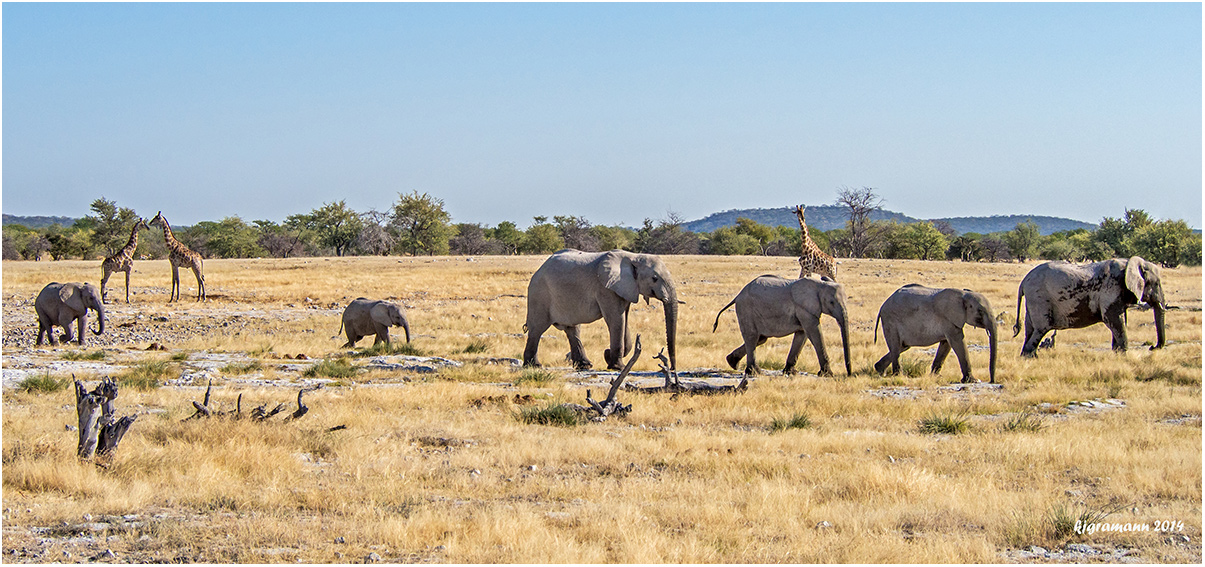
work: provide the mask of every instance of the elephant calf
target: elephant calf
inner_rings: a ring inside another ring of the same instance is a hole
[[[57,344],[53,331],[53,326],[61,326],[64,331],[62,338],[63,342],[73,341],[72,323],[76,322],[78,326],[78,344],[82,347],[85,343],[85,332],[88,309],[96,310],[99,329],[93,331],[95,335],[103,335],[105,327],[105,312],[100,291],[95,285],[83,283],[62,283],[52,282],[44,287],[35,300],[35,308],[39,322],[39,329],[35,345],[41,345],[45,335],[51,345]]]
[[[342,348],[354,347],[355,343],[365,336],[372,334],[376,335],[374,346],[382,342],[389,344],[390,340],[388,331],[391,326],[400,326],[405,330],[406,341],[410,343],[410,330],[408,321],[401,307],[393,303],[379,300],[371,300],[364,298],[357,298],[349,304],[343,313],[340,332],[346,331],[348,341]]]
[[[735,370],[741,358],[747,358],[744,374],[755,374],[759,372],[755,357],[755,348],[765,342],[768,337],[782,337],[794,335],[784,368],[784,374],[792,374],[802,346],[809,340],[813,343],[822,376],[832,375],[820,330],[820,316],[825,313],[835,318],[840,328],[846,372],[852,375],[848,339],[848,324],[845,292],[841,285],[826,278],[806,278],[791,280],[772,275],[762,275],[746,285],[731,302],[719,311],[712,332],[718,327],[719,316],[735,303],[738,322],[744,343],[727,355],[726,362]]]
[[[896,290],[882,305],[876,320],[875,339],[877,343],[879,321],[883,326],[883,332],[889,351],[874,366],[876,372],[883,374],[890,363],[894,374],[900,371],[899,356],[911,347],[922,347],[939,344],[931,369],[933,373],[939,372],[946,357],[952,350],[959,360],[963,383],[976,382],[972,375],[963,334],[964,325],[969,324],[986,330],[990,341],[989,368],[990,382],[995,383],[997,343],[997,328],[990,304],[984,295],[968,290],[951,288],[935,289],[913,283]]]

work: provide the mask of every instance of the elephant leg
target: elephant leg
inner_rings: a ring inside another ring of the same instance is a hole
[[[808,326],[805,330],[808,338],[812,343],[817,356],[820,369],[819,376],[833,376],[823,340],[820,331],[819,323],[816,324]]]
[[[80,347],[85,345],[87,313],[86,310],[81,316],[77,318],[77,324],[78,336],[77,340]]]
[[[42,345],[44,335],[51,345],[55,344],[55,338],[53,332],[53,325],[49,317],[39,312],[39,324],[38,333],[35,345]]]
[[[607,308],[602,308],[604,321],[608,325],[609,337],[609,347],[604,350],[604,357],[608,370],[618,370],[622,368],[622,357],[628,354],[627,346],[630,342],[628,326],[628,313],[631,305],[625,303],[622,311],[615,315],[608,316]]]
[[[888,366],[892,363],[892,352],[890,349],[889,352],[881,357],[874,365],[875,372],[880,375],[884,375]]]
[[[564,330],[569,343],[570,351],[570,359],[573,366],[576,370],[584,370],[592,368],[592,364],[585,355],[583,345],[580,338],[580,331],[578,326],[567,326]]]
[[[1042,339],[1045,335],[1048,329],[1038,330],[1034,324],[1031,317],[1031,313],[1027,311],[1025,321],[1025,338],[1021,354],[1022,357],[1032,358],[1036,356],[1036,350]]]
[[[745,356],[746,352],[746,345],[743,343],[731,351],[726,357],[726,361],[731,368],[735,370],[740,362]]]
[[[934,374],[939,374],[942,366],[944,363],[951,349],[950,343],[946,340],[939,341],[935,357],[931,367],[931,372]]]
[[[354,348],[356,342],[358,342],[362,337],[356,334],[351,330],[349,325],[346,329],[346,334],[348,341],[340,348]]]
[[[65,314],[60,316],[58,325],[64,330],[60,340],[65,343],[71,342],[74,338],[71,326],[75,319],[76,318],[69,314]]]
[[[789,350],[783,371],[784,375],[790,375],[795,374],[795,368],[801,349],[807,341],[807,337],[805,333],[801,331],[794,332],[791,346]]]
[[[389,344],[390,342],[388,326],[377,323],[374,324],[376,337],[374,341],[374,346],[383,342]]]
[[[760,336],[749,336],[745,337],[745,342],[746,364],[744,372],[747,375],[760,374],[760,369],[757,365],[755,355],[755,349],[766,342],[767,337]]]
[[[969,358],[969,354],[966,347],[962,331],[960,329],[955,333],[948,334],[946,341],[949,345],[949,349],[953,351],[959,362],[962,375],[961,380],[962,383],[973,383],[977,381],[972,376]]]
[[[1125,324],[1122,318],[1125,311],[1124,306],[1120,309],[1109,308],[1105,311],[1103,319],[1106,326],[1112,333],[1112,349],[1117,352],[1126,352],[1128,347],[1128,342]]]
[[[533,321],[530,316],[528,322],[525,326],[528,334],[523,357],[523,365],[528,366],[537,367],[541,366],[537,358],[540,339],[543,333],[551,326],[551,322],[546,320]]]

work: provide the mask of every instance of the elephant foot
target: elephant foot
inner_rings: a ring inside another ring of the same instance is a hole
[[[735,356],[731,355],[726,356],[726,361],[729,366],[733,369],[737,369],[740,361],[742,357]]]
[[[818,376],[825,377],[833,377],[833,373],[832,373],[831,369],[821,369],[818,374]]]
[[[976,379],[969,375],[962,377],[961,382],[962,383],[964,384],[979,383],[979,380]]]
[[[572,365],[575,370],[588,370],[593,368],[592,362],[587,359],[583,359],[572,361]],[[608,368],[611,369],[610,365]]]
[[[781,373],[785,376],[790,376],[794,375],[798,373],[795,368],[791,367],[785,367]]]

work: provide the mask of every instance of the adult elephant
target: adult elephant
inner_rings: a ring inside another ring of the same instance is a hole
[[[876,319],[875,338],[877,343],[879,321],[883,324],[884,338],[890,351],[874,364],[875,372],[882,374],[890,364],[894,373],[900,372],[899,355],[911,347],[922,347],[939,344],[931,368],[932,373],[938,373],[948,354],[953,351],[959,360],[963,383],[973,382],[967,349],[964,341],[963,326],[968,325],[986,329],[990,343],[989,360],[989,374],[991,383],[995,383],[997,344],[997,328],[991,305],[983,295],[969,290],[952,288],[938,289],[910,283],[897,290],[883,304]]]
[[[528,334],[523,360],[526,366],[539,366],[537,355],[541,336],[551,325],[565,332],[570,345],[570,358],[574,367],[580,369],[590,368],[592,364],[585,355],[577,327],[602,318],[606,323],[610,334],[609,347],[603,352],[608,369],[621,369],[621,358],[627,355],[633,346],[628,321],[629,307],[643,296],[647,302],[651,297],[663,302],[668,352],[671,369],[676,369],[676,333],[678,306],[676,287],[667,267],[658,256],[616,250],[594,253],[565,249],[552,254],[533,275],[528,287],[528,306],[525,330]]]
[[[55,325],[60,326],[64,332],[62,338],[63,342],[69,342],[74,339],[71,326],[74,321],[78,326],[78,344],[82,347],[85,343],[85,331],[87,319],[87,311],[91,309],[97,312],[99,329],[93,331],[95,335],[103,335],[105,327],[105,312],[100,291],[95,285],[84,283],[65,283],[51,282],[44,287],[35,300],[35,308],[39,322],[39,326],[36,344],[41,346],[44,334],[52,346],[58,344],[52,330]]]
[[[1165,307],[1159,266],[1137,256],[1126,259],[1116,259],[1084,265],[1080,265],[1059,261],[1044,263],[1032,269],[1023,279],[1019,287],[1017,303],[1017,320],[1014,326],[1014,338],[1019,333],[1021,326],[1020,312],[1022,297],[1026,304],[1025,325],[1026,335],[1021,354],[1031,358],[1045,334],[1051,330],[1084,328],[1103,321],[1112,334],[1112,348],[1116,351],[1126,351],[1128,346],[1125,325],[1125,314],[1128,307],[1142,301],[1150,305],[1154,313],[1157,341],[1152,350],[1165,346]]]
[[[801,349],[805,342],[811,340],[817,356],[821,375],[828,376],[832,374],[820,330],[820,316],[825,313],[836,319],[840,329],[846,373],[852,374],[848,336],[848,318],[845,293],[842,285],[825,277],[790,280],[774,275],[763,275],[748,283],[730,303],[721,309],[713,326],[713,333],[717,327],[720,315],[735,303],[738,322],[744,343],[727,354],[726,361],[735,370],[741,359],[746,358],[745,374],[755,374],[759,372],[755,357],[755,348],[771,337],[794,336],[784,368],[784,374],[792,374]]]
[[[389,328],[393,326],[399,326],[404,329],[406,341],[410,343],[410,329],[408,321],[401,307],[393,303],[380,300],[370,300],[362,297],[354,300],[346,307],[342,316],[340,332],[346,331],[348,342],[341,348],[349,348],[364,337],[370,335],[375,334],[374,346],[382,342],[390,343]]]

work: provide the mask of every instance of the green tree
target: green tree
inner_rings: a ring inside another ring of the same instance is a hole
[[[101,251],[107,256],[115,253],[126,245],[129,239],[130,233],[138,217],[133,209],[123,207],[119,208],[115,202],[102,197],[93,201],[90,207],[94,214],[85,216],[79,229],[92,228],[91,236],[93,246]]]
[[[285,226],[298,231],[299,239],[303,239],[306,233],[313,234],[315,244],[335,250],[335,256],[344,256],[356,243],[363,228],[363,221],[358,213],[346,206],[345,200],[325,204],[307,214],[292,215],[286,219]]]
[[[559,230],[553,225],[547,222],[547,217],[537,215],[532,226],[527,229],[521,242],[520,251],[526,254],[547,254],[565,248],[565,243],[560,234]]]
[[[631,250],[635,239],[636,232],[630,229],[618,226],[609,226],[597,225],[590,227],[590,231],[598,241],[599,250]]]
[[[451,218],[444,208],[444,202],[426,193],[420,194],[416,191],[409,194],[399,194],[399,200],[394,206],[390,225],[398,234],[398,246],[403,252],[416,256],[422,254],[430,255],[447,254],[449,250],[449,240],[452,235]]]
[[[751,238],[756,244],[756,249],[752,253],[766,255],[768,246],[777,239],[777,233],[773,228],[744,217],[737,217],[735,229],[737,234],[745,235]]]
[[[976,233],[965,233],[954,238],[950,243],[945,254],[947,259],[959,259],[964,262],[979,261],[983,256],[983,251],[980,240],[983,236]]]
[[[721,227],[709,234],[705,244],[705,249],[708,254],[723,255],[749,255],[760,254],[762,250],[761,246],[757,239],[747,234],[739,232],[736,227]]]
[[[224,217],[220,222],[203,221],[187,230],[188,245],[203,256],[219,258],[246,258],[267,256],[266,252],[258,243],[260,234],[257,229],[247,224],[238,216]]]
[[[937,259],[944,257],[948,244],[946,237],[936,228],[932,222],[926,221],[908,224],[903,230],[901,236],[910,256],[923,260]]]
[[[554,216],[554,222],[566,247],[588,252],[595,252],[600,250],[600,242],[591,230],[592,226],[584,217],[574,216]]]
[[[700,246],[700,239],[697,235],[683,228],[683,219],[675,213],[669,212],[666,219],[655,221],[645,218],[642,228],[638,230],[633,243],[633,248],[635,252],[653,254],[698,254]]]
[[[522,245],[524,233],[518,229],[516,223],[509,221],[502,221],[494,228],[486,231],[486,237],[501,243],[503,249],[503,253],[509,255],[518,254]]]
[[[1131,238],[1132,248],[1136,254],[1150,261],[1159,263],[1165,267],[1172,268],[1178,266],[1183,262],[1181,256],[1184,251],[1184,245],[1193,232],[1183,220],[1164,220],[1145,224],[1135,230]]]
[[[1023,262],[1035,256],[1041,244],[1041,237],[1038,225],[1031,220],[1017,224],[1013,230],[1005,233],[1003,239],[1007,245],[1011,256]]]

